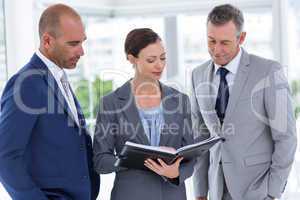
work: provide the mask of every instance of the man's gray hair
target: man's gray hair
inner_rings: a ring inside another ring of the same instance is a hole
[[[237,35],[238,37],[243,30],[244,22],[244,20],[243,13],[236,7],[230,4],[225,4],[214,7],[213,9],[209,14],[207,20],[207,25],[209,22],[216,26],[223,25],[231,21],[234,23],[238,31]]]

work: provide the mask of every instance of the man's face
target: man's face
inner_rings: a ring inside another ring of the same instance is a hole
[[[78,61],[80,57],[84,55],[84,51],[82,45],[86,38],[84,27],[80,19],[73,18],[69,16],[62,16],[60,21],[60,25],[57,37],[51,37],[50,41],[49,49],[48,53],[51,60],[60,67],[63,68],[71,69],[75,68]]]
[[[225,65],[229,63],[238,53],[239,51],[239,47],[243,42],[247,33],[243,32],[238,36],[238,32],[236,27],[234,23],[231,21],[223,25],[215,25],[210,22],[208,23],[207,28],[208,51],[214,62],[219,65]]]

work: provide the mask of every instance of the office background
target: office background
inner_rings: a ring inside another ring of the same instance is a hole
[[[72,86],[81,103],[91,131],[93,132],[96,114],[100,97],[124,83],[133,73],[132,66],[127,62],[123,49],[124,40],[127,34],[131,29],[139,27],[150,27],[160,34],[167,50],[167,66],[163,78],[164,82],[186,93],[190,93],[190,76],[192,69],[202,63],[209,58],[206,45],[206,17],[209,11],[216,5],[223,3],[231,3],[239,7],[244,13],[247,36],[244,46],[248,52],[279,61],[283,65],[292,90],[296,116],[298,117],[297,124],[298,134],[300,129],[300,88],[300,63],[298,59],[300,54],[300,0],[184,0],[85,0],[0,0],[0,96],[8,78],[26,63],[37,48],[39,43],[38,34],[38,20],[41,13],[47,6],[57,2],[65,3],[75,8],[81,15],[86,26],[87,40],[84,45],[86,55],[82,57],[76,70],[68,71]],[[297,150],[296,159],[292,172],[290,176],[286,191],[282,199],[293,200],[299,199],[300,191],[300,155]],[[102,200],[109,199],[111,187],[113,183],[114,174],[102,175],[100,195]],[[193,189],[191,179],[186,181],[187,187],[188,199],[193,199]],[[0,200],[6,200],[10,199],[2,187],[0,182]]]

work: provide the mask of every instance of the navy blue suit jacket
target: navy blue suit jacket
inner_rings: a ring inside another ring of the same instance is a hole
[[[20,71],[9,80],[5,88],[1,99],[0,124],[0,180],[5,188],[14,200],[95,200],[99,192],[100,178],[93,170],[92,155],[92,147],[91,138],[88,134],[80,107],[75,97],[74,97],[77,108],[80,125],[76,124],[69,108],[51,73],[38,56],[34,54],[29,63],[23,67]]]

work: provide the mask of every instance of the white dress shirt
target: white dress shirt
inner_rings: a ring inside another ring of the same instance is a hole
[[[66,78],[67,76],[67,75],[65,71],[61,68],[59,67],[53,62],[43,55],[40,51],[41,50],[37,50],[36,53],[36,54],[44,63],[48,68],[52,75],[53,75],[56,82],[68,105],[68,106],[70,109],[77,124],[79,124],[78,114],[73,96],[71,93],[70,88],[69,89],[67,92],[69,93],[67,95],[66,92],[61,82],[61,79],[65,73]]]
[[[240,48],[239,52],[234,58],[234,59],[230,61],[227,65],[223,66],[217,65],[219,64],[214,63],[214,72],[213,81],[213,85],[217,94],[220,82],[220,75],[219,70],[218,72],[219,67],[223,67],[227,69],[229,71],[227,75],[226,76],[226,80],[228,84],[229,88],[229,94],[231,94],[232,87],[234,83],[235,77],[238,70],[242,53],[242,48]]]

